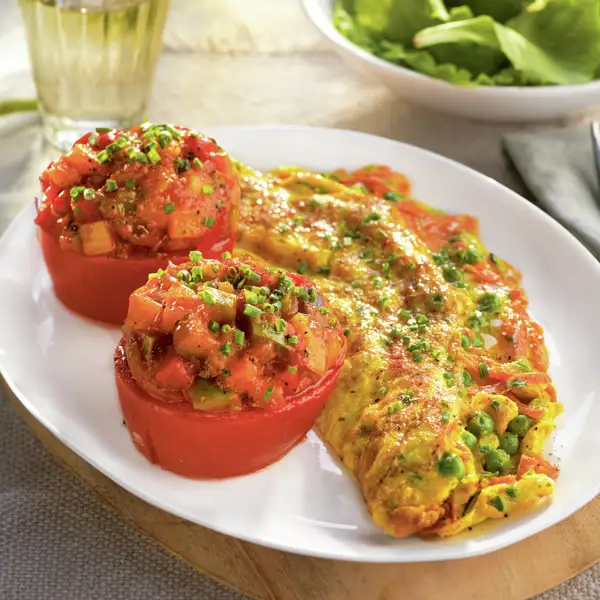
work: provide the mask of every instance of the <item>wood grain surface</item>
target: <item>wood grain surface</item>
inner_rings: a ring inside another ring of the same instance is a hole
[[[444,562],[385,565],[353,563],[310,558],[265,548],[218,533],[171,515],[148,504],[127,492],[91,466],[69,449],[32,417],[10,392],[11,398],[26,423],[57,460],[86,484],[123,518],[153,538],[170,551],[210,577],[251,597],[262,600],[451,600],[519,600],[532,597],[576,575],[600,560],[600,497],[596,499],[565,521],[531,538],[493,554],[472,559]]]

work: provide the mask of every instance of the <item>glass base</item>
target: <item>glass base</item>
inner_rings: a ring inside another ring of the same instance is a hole
[[[49,143],[64,152],[68,151],[78,139],[86,133],[93,131],[98,127],[108,127],[120,129],[127,129],[140,122],[142,117],[136,117],[125,120],[113,119],[81,119],[75,120],[64,117],[59,117],[47,114],[42,111],[42,117],[44,134]]]

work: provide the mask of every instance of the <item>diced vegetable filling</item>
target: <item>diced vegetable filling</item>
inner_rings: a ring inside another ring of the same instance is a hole
[[[92,256],[126,257],[133,254],[184,253],[203,247],[198,242],[205,238],[215,243],[234,237],[237,224],[237,209],[240,193],[238,180],[228,155],[211,139],[181,127],[145,123],[128,131],[104,129],[83,136],[66,155],[51,163],[41,177],[43,196],[36,222],[43,230],[56,237],[62,249]]]
[[[204,259],[199,252],[191,252],[189,262],[170,266],[151,275],[147,284],[132,294],[124,330],[127,346],[127,358],[133,377],[144,390],[156,398],[167,401],[189,400],[197,409],[207,411],[237,411],[251,408],[268,410],[280,407],[321,381],[339,362],[345,348],[345,337],[313,284],[302,276],[235,259],[225,252],[222,261]]]

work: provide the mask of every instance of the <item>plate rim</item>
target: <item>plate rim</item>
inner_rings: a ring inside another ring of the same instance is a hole
[[[517,538],[495,542],[491,548],[483,547],[461,551],[457,548],[445,549],[444,555],[434,552],[426,558],[399,557],[372,557],[356,556],[350,552],[336,554],[330,551],[321,551],[317,548],[307,549],[294,547],[291,543],[260,539],[248,534],[240,534],[230,528],[203,522],[155,498],[144,490],[129,484],[126,479],[99,465],[95,458],[69,439],[61,435],[47,418],[40,413],[34,403],[30,402],[9,374],[3,353],[0,353],[0,373],[8,387],[25,409],[63,444],[85,461],[128,492],[156,507],[168,513],[214,531],[261,546],[305,556],[362,563],[385,564],[446,561],[472,558],[492,553],[522,541],[565,520],[600,494],[600,482],[596,483],[594,492],[570,504],[567,514],[553,518],[547,523],[540,525],[533,523]],[[491,185],[510,196],[537,217],[545,220],[555,234],[565,237],[565,242],[573,245],[600,279],[600,264],[591,253],[570,231],[539,208],[506,186],[486,175],[456,161],[426,149],[386,137],[353,130],[299,125],[230,125],[199,128],[206,134],[215,137],[234,134],[240,131],[303,132],[321,135],[355,136],[376,141],[381,140],[402,146],[407,151],[427,156],[431,159],[441,161],[471,177],[475,177],[487,185]],[[8,241],[28,217],[33,216],[34,202],[29,202],[16,215],[0,238],[0,257],[5,254]],[[34,220],[29,219],[32,226]]]

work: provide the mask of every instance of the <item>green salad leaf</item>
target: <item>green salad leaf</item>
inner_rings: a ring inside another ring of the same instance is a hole
[[[504,23],[509,19],[520,13],[532,0],[447,0],[446,4],[449,8],[465,6],[469,7],[475,16],[487,15],[491,17],[499,23]]]
[[[600,77],[600,0],[444,0],[338,0],[334,16],[334,23],[340,32],[353,42],[379,57],[429,76],[462,85],[554,85],[583,83]]]

